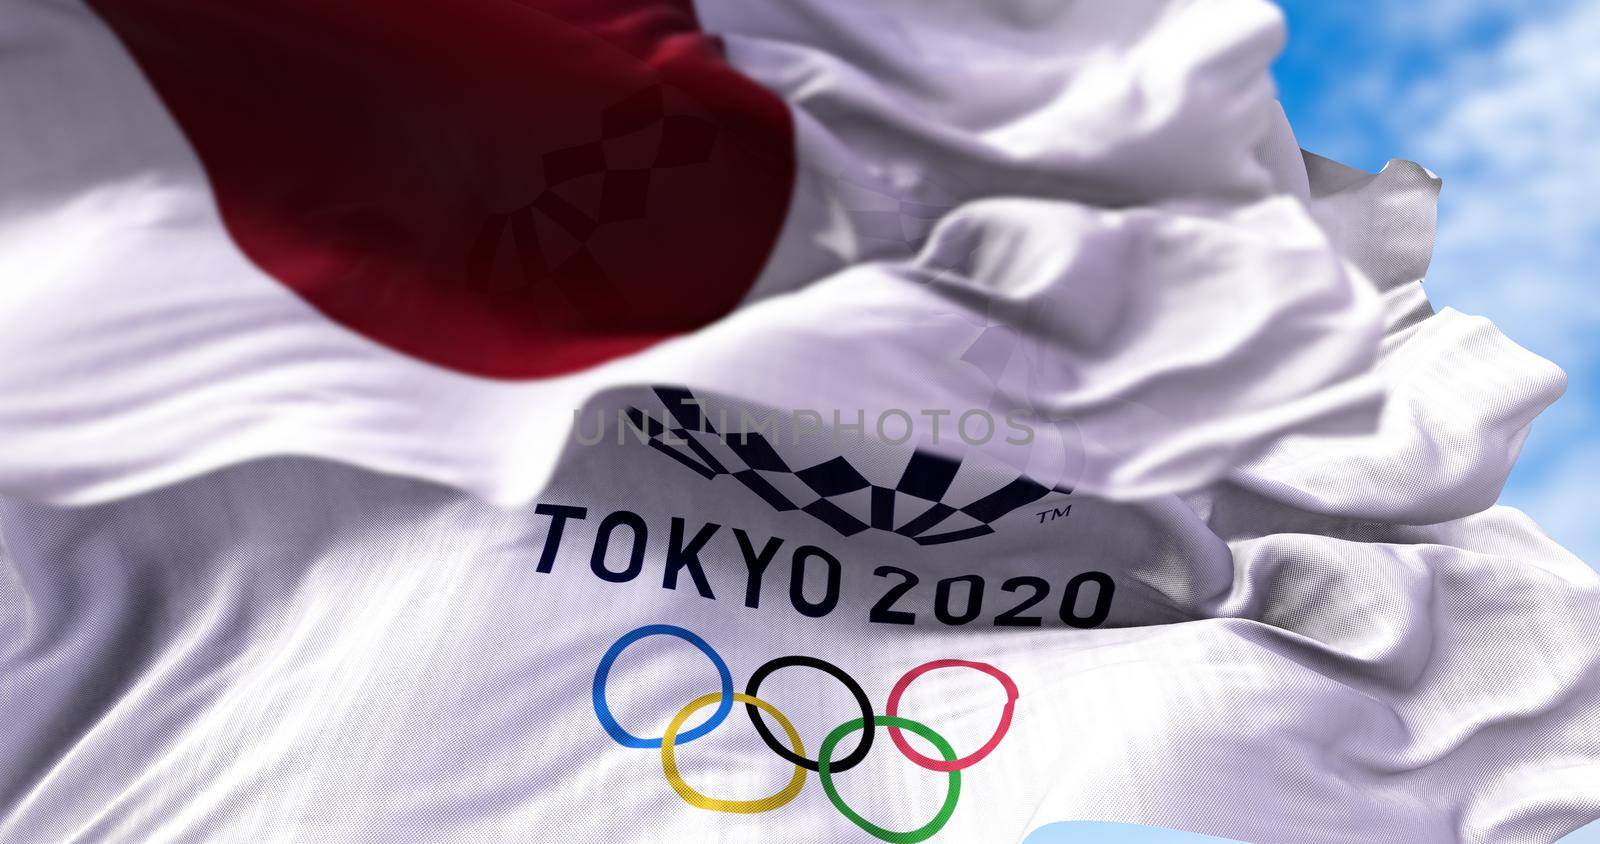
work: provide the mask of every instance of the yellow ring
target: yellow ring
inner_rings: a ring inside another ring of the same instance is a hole
[[[707,797],[690,787],[680,775],[676,764],[674,747],[677,734],[688,718],[697,711],[721,700],[721,691],[709,693],[692,701],[676,714],[665,730],[661,744],[661,756],[663,771],[669,783],[684,801],[697,808],[731,813],[750,814],[765,812],[781,807],[795,798],[801,791],[805,781],[806,769],[798,764],[790,781],[781,791],[767,797],[751,800],[726,800]],[[772,716],[786,733],[796,754],[803,757],[805,753],[799,734],[789,720],[771,704],[750,695],[734,693],[735,702],[754,705]]]

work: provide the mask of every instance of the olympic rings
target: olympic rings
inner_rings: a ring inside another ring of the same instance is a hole
[[[860,685],[838,666],[817,658],[800,655],[792,655],[770,660],[755,671],[747,683],[745,694],[753,698],[757,696],[760,684],[769,675],[783,668],[793,666],[811,667],[829,674],[842,682],[857,702],[862,712],[862,721],[866,726],[863,737],[855,750],[832,768],[836,774],[848,771],[864,760],[872,745],[874,717],[869,699]],[[803,752],[796,754],[779,744],[760,716],[757,706],[747,704],[747,711],[755,728],[765,743],[781,757],[808,770],[819,771],[819,763],[804,757]]]
[[[948,777],[947,794],[943,804],[933,819],[922,827],[908,832],[897,832],[875,825],[861,816],[845,803],[834,787],[830,762],[831,752],[838,741],[851,732],[864,729],[865,719],[855,719],[841,725],[827,736],[819,749],[819,778],[830,801],[841,814],[871,835],[892,844],[916,844],[933,836],[948,822],[953,813],[959,798],[961,776],[959,770],[949,770]],[[927,726],[908,719],[887,715],[878,717],[876,721],[893,729],[907,728],[932,742],[945,758],[952,761],[956,759],[955,751],[948,741]]]
[[[986,663],[952,659],[932,661],[911,669],[895,684],[889,695],[885,711],[888,716],[898,716],[900,699],[911,683],[923,674],[936,669],[952,667],[965,667],[977,670],[995,678],[1003,687],[1007,695],[1007,700],[995,731],[988,741],[976,751],[960,759],[933,760],[919,753],[910,746],[897,726],[889,727],[890,736],[900,751],[914,763],[933,771],[954,772],[970,767],[983,759],[996,748],[1009,729],[1019,691],[1013,680],[1002,671]]]
[[[608,649],[599,662],[592,686],[593,705],[601,725],[614,740],[626,747],[635,748],[656,748],[662,746],[662,738],[646,739],[633,736],[620,726],[613,716],[605,699],[606,681],[614,662],[624,649],[634,642],[652,635],[664,635],[679,638],[693,645],[704,653],[714,664],[719,674],[721,687],[719,706],[706,722],[675,738],[680,743],[687,743],[707,734],[720,725],[731,711],[734,700],[732,675],[727,665],[710,645],[698,635],[684,628],[671,625],[657,624],[640,627],[622,636]]]
[[[884,714],[875,716],[864,688],[841,668],[821,659],[799,655],[779,657],[764,664],[751,675],[744,693],[735,693],[728,663],[702,638],[685,628],[662,624],[644,625],[621,636],[600,658],[592,688],[593,705],[600,724],[613,739],[627,748],[659,748],[663,773],[675,792],[689,805],[711,811],[751,814],[774,810],[792,801],[803,789],[807,770],[817,771],[828,800],[848,820],[875,838],[894,844],[916,844],[934,836],[950,821],[959,799],[961,772],[986,757],[998,746],[1009,730],[1020,690],[1004,671],[986,663],[952,659],[935,660],[913,668],[897,681],[890,692]],[[710,659],[718,671],[720,690],[696,697],[674,715],[660,738],[642,738],[631,735],[618,724],[606,701],[606,685],[612,667],[622,651],[638,640],[654,635],[674,636],[696,647]],[[703,795],[686,783],[677,766],[676,747],[706,735],[723,722],[736,702],[744,704],[754,727],[767,746],[796,768],[785,787],[766,797],[749,800],[718,799]],[[874,825],[849,806],[838,793],[833,777],[858,765],[871,749],[876,726],[886,726],[895,745],[908,760],[923,768],[948,774],[946,797],[931,821],[915,830],[900,832]],[[898,715],[900,701],[910,684],[926,672],[948,667],[969,667],[997,679],[1008,696],[996,730],[982,747],[965,757],[958,757],[950,742],[927,725]],[[774,706],[757,696],[761,682],[774,672],[789,666],[815,667],[841,681],[860,707],[861,715],[834,728],[821,742],[816,760],[807,759],[801,737],[791,721]],[[931,742],[944,759],[931,759],[911,749],[901,730],[910,730]],[[837,763],[831,757],[841,739],[857,730],[863,733],[857,748]],[[714,703],[717,707],[706,721],[694,729],[680,732],[688,718]],[[789,741],[789,748],[778,743],[761,715],[762,711],[776,719]]]
[[[719,693],[713,692],[696,699],[687,705],[676,715],[668,726],[662,740],[661,757],[664,774],[677,793],[689,804],[707,810],[747,814],[761,813],[783,806],[799,794],[804,784],[807,769],[797,763],[790,781],[782,790],[765,798],[750,800],[731,800],[710,798],[701,794],[688,785],[681,776],[676,765],[674,746],[678,730],[690,715],[720,698]],[[803,758],[804,748],[798,733],[789,720],[771,704],[750,695],[740,693],[734,695],[734,699],[754,709],[759,708],[768,712],[779,722],[799,756]]]

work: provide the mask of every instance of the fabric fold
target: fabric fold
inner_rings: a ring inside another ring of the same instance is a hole
[[[465,7],[438,33],[416,8],[380,12],[252,2],[202,14],[176,5],[24,1],[9,15],[0,53],[0,107],[28,117],[0,127],[0,152],[29,165],[0,174],[0,396],[0,490],[53,502],[98,503],[269,455],[309,455],[454,486],[506,506],[531,501],[571,446],[572,419],[629,386],[679,385],[830,420],[914,421],[910,442],[941,452],[987,451],[1056,484],[1123,498],[1197,488],[1291,432],[1370,430],[1381,395],[1371,370],[1380,325],[1375,296],[1257,155],[1260,143],[1283,132],[1266,65],[1282,38],[1279,12],[1256,0],[1043,9],[1024,3],[949,8],[931,17],[916,5],[702,4],[698,22],[727,43],[725,57],[679,8],[654,18],[590,8],[490,3]],[[941,440],[924,414],[1032,414],[1040,432],[1033,447]],[[759,277],[736,277],[737,261],[699,239],[722,225],[744,255],[771,207],[787,208]],[[542,80],[559,71],[601,88],[544,91],[525,103],[515,74]],[[787,185],[782,145],[792,142],[793,196],[750,195],[750,185]],[[289,108],[308,125],[285,137],[270,116]],[[282,60],[298,32],[312,40],[304,63]],[[264,114],[255,134],[230,117],[240,108]],[[188,38],[235,48],[172,54]],[[387,77],[413,99],[360,87]],[[343,103],[360,97],[366,120],[348,121]],[[550,48],[517,50],[515,32]],[[334,32],[350,49],[324,49]]]

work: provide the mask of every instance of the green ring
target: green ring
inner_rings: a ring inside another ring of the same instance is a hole
[[[856,813],[839,795],[833,783],[831,770],[832,752],[839,741],[851,733],[863,729],[866,719],[858,718],[846,722],[833,730],[822,742],[818,754],[818,771],[822,786],[828,798],[840,813],[870,835],[892,844],[917,844],[937,834],[952,816],[959,798],[961,776],[959,770],[949,770],[947,795],[941,809],[928,824],[911,831],[899,832],[877,826]],[[879,715],[874,718],[875,726],[897,727],[916,733],[934,744],[946,761],[955,761],[957,757],[953,747],[941,736],[925,725],[902,717]]]

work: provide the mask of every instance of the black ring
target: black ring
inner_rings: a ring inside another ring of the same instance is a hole
[[[847,771],[864,760],[873,742],[875,721],[870,702],[863,688],[841,668],[824,660],[802,655],[791,655],[770,660],[755,671],[748,680],[745,694],[756,698],[760,683],[769,675],[785,667],[798,666],[809,667],[828,673],[843,683],[856,700],[861,710],[864,727],[858,747],[843,759],[829,764],[833,774]],[[757,732],[768,747],[785,760],[814,772],[820,771],[818,762],[799,755],[778,741],[766,725],[757,706],[746,703],[746,709]]]

